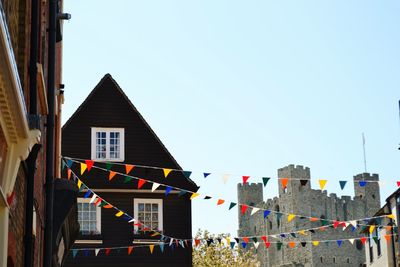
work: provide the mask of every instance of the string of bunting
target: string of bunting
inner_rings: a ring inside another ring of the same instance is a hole
[[[139,221],[134,219],[132,216],[118,208],[113,205],[102,198],[91,189],[79,179],[75,173],[71,170],[74,180],[78,183],[78,187],[82,192],[86,187],[87,192],[85,193],[84,198],[88,198],[93,193],[90,203],[100,204],[103,208],[114,208],[117,212],[114,216],[125,218],[131,222],[135,222],[134,226],[135,225],[139,226],[148,231],[152,231],[154,236],[160,235],[162,240],[169,239],[171,243],[175,240],[176,244],[181,243],[183,247],[183,242],[185,242],[186,246],[188,241],[193,241],[193,239],[179,239],[162,234],[153,229],[150,228]],[[255,239],[260,238],[264,240],[269,237],[282,239],[288,237],[292,237],[296,238],[298,236],[295,234],[306,235],[309,233],[315,234],[316,230],[323,231],[329,227],[336,229],[340,226],[342,226],[344,231],[348,225],[352,225],[352,232],[356,229],[357,225],[360,226],[369,227],[369,232],[372,233],[375,228],[377,224],[371,225],[365,225],[357,224],[356,220],[352,222],[337,222],[330,225],[326,225],[319,227],[305,229],[299,230],[292,232],[259,236],[236,237],[237,243],[239,244],[241,238],[244,242],[250,238]],[[377,223],[379,219],[379,226],[382,218],[388,215],[384,216],[380,216],[369,218],[367,219],[374,219]],[[389,225],[385,228],[389,232],[392,226]],[[96,202],[96,197],[98,199]]]
[[[260,241],[256,238],[248,239],[245,238],[241,243],[237,238],[231,239],[230,237],[226,237],[211,239],[193,239],[193,246],[195,249],[202,244],[207,246],[214,245],[220,245],[231,248],[233,250],[236,246],[245,248],[252,243],[256,251],[259,248],[260,242],[264,243],[266,249],[270,249],[272,244],[276,245],[277,250],[281,250],[285,246],[286,248],[293,249],[297,246],[305,248],[308,244],[312,244],[312,246],[318,246],[324,242],[328,247],[332,243],[336,244],[338,248],[343,247],[344,241],[348,241],[352,246],[356,241],[360,241],[363,246],[368,239],[371,243],[371,239],[376,243],[380,242],[380,238],[376,235],[371,238],[364,237],[356,238],[350,238],[331,240],[312,240],[290,241],[270,241],[266,238],[262,238]],[[104,256],[109,256],[111,252],[116,250],[118,254],[123,250],[125,250],[129,256],[138,248],[144,247],[148,247],[151,254],[153,254],[155,248],[157,245],[163,254],[166,244],[173,251],[176,245],[178,249],[180,244],[161,242],[158,243],[145,245],[131,246],[124,246],[100,248],[76,248],[71,250],[73,258],[77,257],[78,252],[82,252],[84,256],[89,256],[91,253],[98,257],[102,252]],[[391,238],[398,234],[388,234],[383,236],[389,245]],[[183,243],[182,246],[184,248]]]
[[[195,171],[191,171],[169,168],[163,168],[159,167],[142,165],[132,164],[127,164],[114,162],[111,164],[116,165],[125,166],[126,168],[131,170],[135,167],[146,168],[151,169],[162,170],[165,178],[172,172],[177,172],[182,173],[188,180]],[[217,175],[221,176],[224,183],[226,184],[232,176],[236,176],[241,177],[243,184],[246,184],[252,176],[248,175],[239,175],[223,173],[199,172],[205,179],[213,175]],[[289,180],[297,180],[301,182],[301,185],[305,186],[310,180],[302,178],[278,178],[276,179],[280,180],[282,188],[286,188]],[[358,183],[360,187],[365,187],[369,183],[380,183],[378,184],[384,187],[385,183],[384,181],[366,180],[359,180]],[[77,158],[67,157],[63,157],[67,160],[84,161],[89,168],[96,162],[101,162],[92,160]],[[318,179],[318,185],[321,191],[325,188],[328,181],[327,179]],[[339,183],[340,188],[342,191],[346,187],[348,180],[340,180]],[[271,177],[261,177],[261,180],[264,186],[265,187],[271,179]],[[400,187],[400,181],[396,182],[397,187]]]
[[[165,195],[168,195],[171,191],[173,189],[180,191],[179,196],[189,193],[191,194],[190,199],[192,200],[200,195],[200,193],[187,190],[161,183],[157,183],[150,180],[137,177],[130,175],[129,174],[134,167],[134,165],[125,164],[126,166],[126,174],[115,171],[112,171],[112,163],[106,163],[108,164],[106,168],[102,168],[94,165],[94,161],[86,160],[85,163],[67,158],[65,163],[68,168],[68,178],[70,178],[72,170],[71,169],[73,163],[77,163],[80,164],[80,172],[82,176],[86,171],[90,171],[92,167],[109,173],[108,178],[110,182],[117,175],[125,177],[125,182],[128,182],[132,180],[138,180],[137,189],[142,188],[145,183],[152,183],[152,187],[151,191],[153,192],[161,186],[165,186]],[[247,211],[251,210],[250,216],[262,211],[264,219],[265,219],[272,213],[276,215],[278,221],[285,215],[290,223],[294,218],[308,219],[313,222],[320,221],[323,226],[331,222],[335,230],[339,225],[345,229],[351,224],[355,229],[359,225],[358,221],[369,221],[372,217],[354,220],[350,220],[345,222],[341,221],[319,218],[302,215],[271,210],[257,207],[251,204],[249,205],[230,201],[229,210],[236,206],[240,207],[241,214],[245,215]],[[387,217],[390,219],[394,219],[393,213],[388,215],[380,216],[376,219],[379,225],[383,217]],[[225,203],[228,203],[223,199],[217,199],[217,206],[221,206]],[[204,197],[205,201],[213,198],[207,195]]]

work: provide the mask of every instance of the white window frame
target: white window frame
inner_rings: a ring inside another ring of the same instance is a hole
[[[139,210],[138,208],[138,204],[141,203],[148,204],[146,203],[154,204],[158,204],[159,206],[158,211],[159,223],[159,227],[158,231],[163,231],[163,199],[159,199],[141,198],[135,198],[133,199],[134,209],[134,217],[137,221],[138,219],[138,214]],[[140,229],[139,228],[136,224],[134,227],[135,232],[136,232]]]
[[[98,204],[98,206],[96,206],[96,227],[98,230],[98,234],[101,234],[102,230],[101,229],[101,208]],[[77,197],[77,202],[80,203],[90,203],[90,198],[85,198],[79,197],[78,199]],[[89,236],[91,235],[86,235],[82,234],[82,236]]]
[[[125,140],[124,135],[124,128],[109,128],[95,127],[91,127],[91,158],[92,160],[101,161],[110,161],[121,162],[125,160],[124,157]],[[113,132],[119,132],[120,134],[120,157],[118,158],[110,158],[110,133]],[[99,132],[105,132],[106,134],[106,158],[97,158],[96,151],[96,133]]]

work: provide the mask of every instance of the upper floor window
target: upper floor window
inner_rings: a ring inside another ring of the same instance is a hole
[[[92,127],[91,130],[92,135],[91,158],[95,160],[103,161],[124,161],[124,128],[96,128]]]
[[[79,198],[77,199],[78,213],[78,222],[80,225],[80,233],[83,235],[97,235],[101,233],[101,208],[97,206],[93,203],[90,203],[90,199]]]

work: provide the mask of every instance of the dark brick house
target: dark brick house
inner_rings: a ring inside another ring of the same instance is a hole
[[[115,81],[110,74],[106,74],[62,128],[62,146],[63,156],[73,158],[81,163],[85,159],[92,159],[96,165],[104,169],[107,163],[113,163],[111,171],[125,173],[124,163],[135,165],[130,175],[194,192],[198,189],[195,183],[184,176],[178,164]],[[89,198],[83,198],[87,191],[83,190],[78,199],[78,209],[81,232],[74,248],[103,248],[96,257],[94,250],[78,253],[75,258],[70,254],[65,266],[171,266],[192,266],[192,255],[191,242],[186,242],[185,248],[174,245],[172,250],[167,244],[163,252],[157,247],[161,236],[154,236],[121,218],[116,218],[114,210],[100,208],[93,203],[89,203]],[[80,176],[79,165],[76,161],[71,168],[88,187],[100,197],[139,220],[151,228],[167,236],[183,239],[190,239],[192,235],[190,194],[181,195],[178,190],[173,190],[166,196],[165,187],[161,186],[153,192],[151,184],[147,183],[138,190],[138,180],[126,181],[122,175],[118,175],[110,181],[108,172],[94,168]],[[133,254],[128,255],[127,249],[113,250],[106,256],[104,248],[134,246]],[[174,169],[165,179],[162,169],[143,167],[150,166]],[[148,244],[156,244],[153,254],[149,252]],[[66,169],[62,175],[67,178]]]

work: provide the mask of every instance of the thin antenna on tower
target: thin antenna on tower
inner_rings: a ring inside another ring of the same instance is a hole
[[[367,172],[367,168],[366,157],[365,142],[365,138],[364,133],[362,133],[363,147],[364,163],[364,168],[366,174]]]

